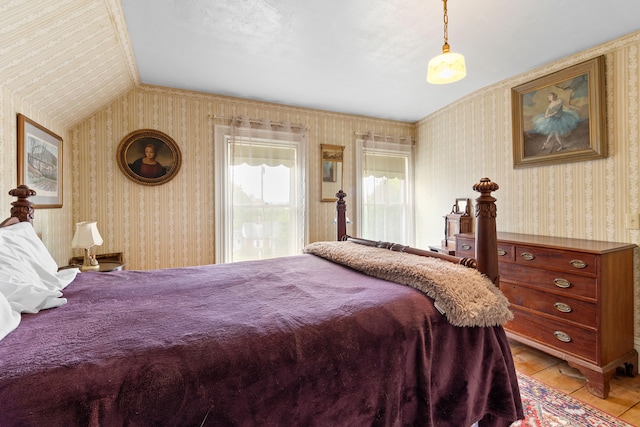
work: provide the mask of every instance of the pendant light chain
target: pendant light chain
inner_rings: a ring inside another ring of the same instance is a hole
[[[443,0],[444,6],[444,14],[443,18],[444,26],[444,44],[448,46],[448,23],[447,4],[447,0]]]

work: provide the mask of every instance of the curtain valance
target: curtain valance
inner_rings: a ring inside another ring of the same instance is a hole
[[[273,122],[267,119],[262,120],[252,119],[246,116],[236,116],[231,119],[230,126],[231,130],[229,142],[231,146],[230,165],[247,164],[251,166],[267,165],[273,167],[281,165],[290,168],[294,166],[296,161],[294,145],[300,142],[306,142],[307,128],[301,124],[294,124],[287,122]],[[278,141],[277,146],[272,143]]]

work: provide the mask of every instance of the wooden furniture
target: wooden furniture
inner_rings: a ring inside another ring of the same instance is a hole
[[[333,425],[456,425],[505,426],[524,416],[514,367],[505,332],[500,325],[456,327],[436,305],[438,296],[431,297],[402,284],[392,282],[307,254],[248,262],[141,271],[122,271],[109,274],[78,274],[62,288],[65,304],[22,317],[18,328],[0,340],[0,409],[0,425],[87,425],[87,420],[96,425],[206,425]],[[496,245],[495,218],[484,214],[495,210],[495,205],[482,210],[479,231],[487,224],[489,247]],[[383,249],[367,248],[371,263],[371,268],[385,272],[394,270],[397,263],[376,259]],[[479,204],[496,201],[489,194],[498,187],[486,178],[473,187],[481,193]],[[29,228],[29,238],[40,241],[31,226],[19,223],[1,230],[6,236]],[[428,255],[474,267],[476,261],[428,252]],[[37,260],[17,267],[21,275],[27,267],[36,277],[42,263]],[[344,200],[338,204],[338,229],[344,232]],[[323,242],[353,255],[351,243]],[[390,249],[417,254],[421,251],[393,244]],[[442,282],[447,282],[464,268],[452,267]],[[482,279],[484,289],[495,295],[493,287]],[[410,258],[407,254],[393,253],[393,258]],[[497,253],[490,251],[497,271]],[[478,267],[493,264],[479,259]],[[15,259],[9,251],[4,261]],[[413,268],[406,278],[416,277]]]
[[[98,254],[95,255],[96,260],[101,264],[105,262],[124,264],[123,257],[123,252],[114,252],[116,253]],[[77,257],[72,257],[69,261],[69,265],[73,266],[77,266],[82,265],[84,258],[82,255]]]
[[[463,233],[470,233],[472,229],[471,204],[469,199],[463,198],[458,198],[452,208],[451,212],[443,217],[445,220],[445,236],[441,243],[441,248],[455,251],[456,243],[456,235]]]
[[[124,269],[123,252],[117,252],[113,253],[101,254],[94,255],[99,264],[99,269],[96,271],[102,272],[119,271]],[[62,269],[67,268],[80,267],[83,263],[84,257],[81,256],[77,257],[72,257],[69,261],[69,265],[59,268]]]
[[[452,247],[448,246],[443,246],[429,245],[428,247],[430,251],[436,252],[447,255],[455,255],[455,246]]]
[[[497,245],[496,220],[496,200],[491,194],[500,187],[488,178],[483,178],[473,186],[473,190],[480,193],[480,197],[476,198],[477,206],[476,212],[477,230],[476,234],[478,251],[472,254],[454,255],[449,254],[444,251],[425,250],[395,243],[370,240],[349,236],[338,231],[338,239],[352,241],[356,243],[388,249],[394,251],[405,252],[421,256],[434,257],[475,269],[486,275],[494,284],[498,286],[498,258],[496,249]],[[337,216],[339,222],[344,222],[346,208],[344,200],[346,194],[341,191],[335,195],[339,198],[337,205]],[[454,211],[459,201],[469,199],[457,199]],[[465,212],[469,212],[469,202]]]
[[[465,198],[458,198],[452,207],[451,212],[443,217],[445,219],[444,238],[439,245],[429,245],[428,247],[431,251],[447,255],[455,256],[456,242],[455,235],[462,233],[468,233],[472,231],[471,203],[469,199]]]
[[[103,272],[120,271],[124,269],[124,265],[122,262],[106,261],[101,263],[100,261],[98,270],[93,271]],[[81,264],[71,264],[59,268],[58,270],[62,270],[70,268],[79,268]]]
[[[12,217],[18,218],[20,222],[33,222],[34,209],[33,204],[28,198],[36,195],[36,191],[23,184],[9,191],[9,195],[16,197],[19,199],[11,203],[12,207],[10,212]]]
[[[609,391],[609,382],[618,367],[624,366],[626,374],[633,375],[637,373],[638,354],[634,348],[633,303],[633,244],[605,242],[498,232],[498,248],[500,287],[511,303],[515,319],[504,325],[509,337],[567,361],[569,365],[579,370],[586,377],[588,390],[597,397],[606,398]],[[457,236],[456,256],[473,256],[476,252],[474,234],[462,234]]]
[[[124,264],[119,262],[100,262],[99,265],[99,272],[101,272],[120,271],[124,269]]]

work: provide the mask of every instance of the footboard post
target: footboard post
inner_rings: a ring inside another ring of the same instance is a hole
[[[480,272],[484,274],[498,287],[499,283],[496,220],[496,207],[495,203],[496,199],[492,197],[491,192],[498,190],[499,186],[488,178],[482,178],[479,183],[473,186],[474,191],[480,192],[480,196],[476,200],[477,203],[475,208],[476,222],[476,253],[477,267]]]
[[[348,195],[340,189],[336,196],[338,198],[336,207],[337,211],[337,240],[341,242],[346,235],[346,203],[343,199]]]

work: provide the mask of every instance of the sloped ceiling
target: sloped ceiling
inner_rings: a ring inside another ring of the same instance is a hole
[[[408,121],[416,121],[474,91],[630,33],[640,29],[640,0],[448,0],[449,40],[452,51],[465,55],[468,69],[467,78],[449,85],[429,85],[425,80],[428,60],[441,52],[443,41],[443,1],[437,0],[121,0],[142,82],[146,83],[332,111]]]
[[[425,83],[426,62],[441,50],[443,39],[442,0],[1,0],[0,5],[0,85],[67,129],[140,83],[158,85],[325,110],[413,122],[478,89],[640,29],[640,0],[539,0],[526,2],[509,0],[449,0],[449,39],[453,51],[466,55],[469,75],[461,81],[440,87]]]
[[[0,1],[0,82],[9,91],[18,95],[21,100],[35,107],[53,121],[59,122],[65,128],[72,126],[139,83],[137,68],[131,50],[119,0],[27,0],[23,1]]]

